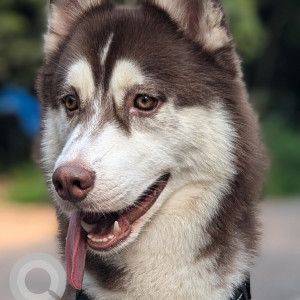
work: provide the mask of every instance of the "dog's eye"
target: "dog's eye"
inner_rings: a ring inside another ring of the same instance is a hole
[[[78,100],[76,99],[77,98],[71,95],[69,95],[64,98],[64,103],[67,110],[71,112],[77,110],[78,108]]]
[[[156,108],[158,102],[155,98],[145,95],[138,95],[135,100],[134,102],[134,106],[139,109],[142,110],[146,111],[150,111]]]

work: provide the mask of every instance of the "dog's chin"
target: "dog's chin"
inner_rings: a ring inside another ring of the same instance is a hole
[[[118,252],[136,239],[141,229],[147,222],[151,216],[151,208],[159,197],[169,181],[170,174],[165,174],[160,177],[145,191],[141,195],[134,204],[120,211],[105,213],[81,212],[80,214],[82,230],[89,250],[96,254],[106,256]]]

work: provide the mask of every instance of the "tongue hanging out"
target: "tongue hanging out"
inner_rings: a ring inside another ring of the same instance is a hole
[[[91,247],[92,249],[100,251],[107,251],[118,243],[126,238],[130,233],[130,226],[128,220],[124,217],[119,217],[118,220],[113,219],[113,216],[94,215],[93,217],[88,217],[76,211],[72,213],[70,218],[67,236],[65,252],[66,260],[67,278],[71,286],[78,290],[82,290],[82,284],[84,273],[87,245]]]
[[[81,222],[80,213],[75,211],[72,214],[70,218],[66,242],[65,254],[66,260],[66,265],[68,282],[76,289],[81,290],[82,288],[82,284],[84,272],[85,263],[86,255],[86,237],[81,227]]]
[[[108,251],[126,239],[134,228],[135,222],[143,216],[153,205],[168,182],[169,174],[166,174],[158,179],[153,185],[148,188],[133,206],[129,207],[123,211],[119,212],[104,214],[86,214],[76,211],[71,214],[67,235],[65,251],[67,275],[68,281],[72,287],[78,290],[82,290],[82,285],[84,273],[87,246],[97,251]]]

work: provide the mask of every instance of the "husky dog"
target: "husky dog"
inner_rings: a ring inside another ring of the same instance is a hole
[[[59,237],[70,285],[77,290],[83,290],[88,299],[215,299],[229,299],[244,282],[256,252],[258,237],[256,207],[262,178],[263,152],[256,116],[249,105],[238,58],[220,0],[149,0],[136,7],[116,7],[108,0],[50,0],[50,7],[48,31],[45,37],[45,61],[38,78],[38,90],[43,112],[42,139],[42,167],[56,206],[60,230]]]

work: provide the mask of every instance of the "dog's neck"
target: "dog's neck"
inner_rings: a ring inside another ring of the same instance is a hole
[[[105,259],[97,265],[88,264],[88,269],[84,284],[86,291],[93,299],[221,299],[225,299],[229,297],[235,288],[243,282],[245,274],[248,270],[251,257],[248,253],[244,244],[238,238],[239,234],[234,235],[227,230],[232,227],[227,223],[228,228],[217,228],[216,232],[208,232],[207,228],[212,225],[214,219],[222,216],[217,209],[222,193],[211,192],[206,188],[204,193],[203,186],[194,185],[186,187],[172,197],[147,226],[130,248],[111,258]],[[233,225],[236,221],[235,216],[230,216]]]

